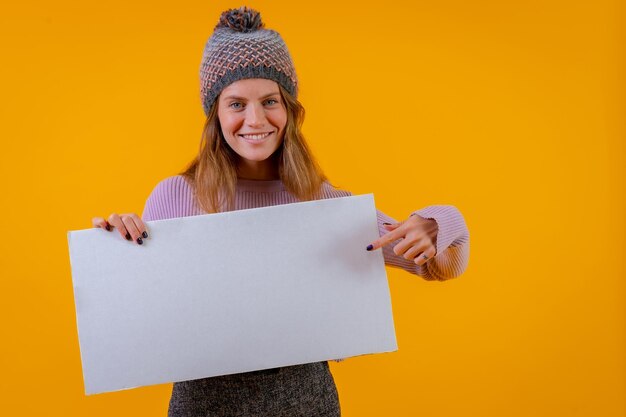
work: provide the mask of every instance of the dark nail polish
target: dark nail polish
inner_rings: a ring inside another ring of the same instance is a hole
[[[143,240],[141,238],[137,238],[137,243],[141,245],[142,243],[143,245]]]
[[[110,231],[111,229],[110,225],[108,223],[105,228],[106,228],[107,231]]]
[[[127,240],[131,240],[131,236],[128,232],[125,237],[126,237]]]
[[[144,231],[142,234],[143,238],[147,238],[148,236],[147,232]]]
[[[367,251],[371,251],[373,249],[373,245],[369,244],[371,245],[368,245],[366,249]]]
[[[383,225],[391,225],[391,223],[385,222],[384,221]]]

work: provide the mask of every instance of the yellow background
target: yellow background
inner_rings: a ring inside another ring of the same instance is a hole
[[[278,30],[289,45],[301,83],[300,98],[308,112],[304,131],[331,182],[356,194],[374,192],[378,208],[398,220],[427,205],[452,204],[464,214],[472,238],[469,268],[462,277],[443,283],[426,281],[400,270],[388,269],[399,349],[396,353],[363,356],[331,365],[345,416],[626,416],[624,213],[624,8],[616,1],[418,1],[369,3],[322,1],[296,5],[292,1],[248,2],[259,9],[268,27]],[[2,334],[0,392],[3,416],[165,416],[170,384],[85,397],[83,387],[66,232],[91,227],[91,216],[140,211],[156,182],[181,170],[197,151],[203,120],[198,90],[198,69],[204,44],[223,10],[243,3],[220,1],[128,1],[88,2],[66,0],[4,4],[0,11],[0,112],[2,200],[0,254]]]

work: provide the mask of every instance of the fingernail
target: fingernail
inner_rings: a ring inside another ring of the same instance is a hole
[[[108,223],[105,228],[106,228],[107,231],[110,231],[111,229],[110,225]]]
[[[383,225],[391,225],[391,223],[385,222],[384,221]]]
[[[137,238],[137,243],[141,245],[142,243],[143,245],[143,240],[141,238]]]
[[[128,232],[125,237],[126,237],[127,240],[131,240],[131,236]]]
[[[373,249],[373,245],[371,244],[369,245],[368,245],[366,249],[367,251],[371,251]]]
[[[147,238],[148,236],[147,232],[144,231],[142,234],[143,238]]]

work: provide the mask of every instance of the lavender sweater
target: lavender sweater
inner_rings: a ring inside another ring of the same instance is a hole
[[[436,255],[421,266],[394,253],[393,248],[400,240],[390,243],[382,248],[386,265],[403,269],[427,280],[446,280],[461,275],[467,267],[469,258],[469,233],[462,215],[456,207],[449,205],[432,205],[413,212],[422,217],[435,220],[438,225],[438,233],[436,241]],[[177,175],[165,179],[158,183],[148,198],[142,215],[143,221],[148,221],[205,214],[195,202],[192,188],[183,176]],[[281,180],[248,180],[238,179],[235,199],[235,210],[294,203],[300,201],[287,191]],[[323,183],[323,198],[333,198],[351,196],[350,192],[333,188],[329,183]],[[383,222],[396,223],[394,219],[377,210],[378,225],[380,237],[388,232],[383,226]]]

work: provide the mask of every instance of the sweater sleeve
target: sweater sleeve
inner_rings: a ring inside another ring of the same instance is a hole
[[[425,280],[434,281],[443,281],[460,276],[466,270],[469,259],[469,233],[464,218],[458,209],[451,205],[434,205],[423,208],[412,213],[427,219],[433,219],[437,222],[438,228],[437,238],[435,243],[436,249],[435,256],[419,266],[412,261],[395,254],[393,249],[401,240],[395,241],[386,245],[382,248],[385,264],[389,266],[403,269],[410,273],[420,276]],[[389,232],[383,227],[383,222],[394,223],[398,222],[381,211],[377,210],[377,217],[379,237]],[[327,186],[324,193],[325,198],[352,196],[350,192]]]
[[[165,179],[157,184],[149,196],[145,204],[142,216],[143,221],[150,221],[189,216],[198,214],[194,200],[193,190],[184,177],[180,175],[176,175]]]

